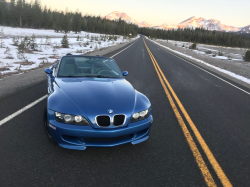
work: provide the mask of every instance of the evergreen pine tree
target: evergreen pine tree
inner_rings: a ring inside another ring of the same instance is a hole
[[[71,27],[70,18],[70,14],[66,14],[65,13],[64,18],[62,22],[62,26],[61,27],[63,31],[65,34],[69,32],[71,28],[69,27]]]
[[[30,49],[33,50],[37,50],[38,46],[36,42],[36,36],[34,34],[31,36],[30,43]]]
[[[81,14],[80,14],[76,12],[73,16],[72,27],[72,31],[73,31],[77,34],[79,32],[81,32]]]
[[[42,9],[41,11],[41,6],[39,2],[39,0],[35,0],[34,4],[32,6],[32,11],[31,9],[32,13],[32,26],[30,27],[35,28],[40,28],[41,22],[41,13]]]
[[[5,25],[7,22],[6,17],[7,11],[6,13],[7,7],[6,0],[0,0],[0,25]]]
[[[22,42],[18,45],[17,58],[19,59],[26,60],[27,57],[25,55],[25,42],[24,41],[20,41]]]
[[[4,53],[5,55],[6,53],[6,59],[13,59],[13,57],[11,53],[10,52],[10,48],[8,47],[6,47],[6,49]]]
[[[250,50],[247,50],[244,57],[243,58],[245,61],[250,62]]]
[[[12,26],[17,26],[16,23],[16,13],[15,0],[11,0],[9,6],[8,16],[9,18],[9,25]]]
[[[22,27],[22,23],[23,11],[23,1],[22,0],[18,0],[16,4],[16,14],[17,18],[16,16],[17,22],[19,24],[16,24],[20,27]]]
[[[15,35],[12,39],[13,43],[14,46],[18,46],[19,42],[19,37],[15,37]]]
[[[63,48],[69,48],[69,44],[68,40],[67,35],[64,35],[62,41],[61,39],[61,44]]]
[[[61,29],[60,27],[59,16],[55,18],[53,26],[54,28],[52,29],[56,30],[54,31],[58,33]]]
[[[41,8],[40,0],[36,0],[25,2],[28,0],[0,0],[0,25],[17,27],[34,28],[53,29],[57,32],[62,32],[67,33],[72,30],[77,33],[83,30],[87,32],[100,33],[107,35],[120,35],[127,36],[131,32],[135,37],[137,33],[155,38],[168,40],[183,41],[195,43],[200,43],[212,45],[217,45],[231,47],[250,48],[250,38],[247,38],[238,34],[228,32],[211,31],[202,28],[169,30],[146,28],[140,28],[136,25],[126,23],[124,20],[112,20],[101,19],[100,16],[82,15],[78,12],[73,13],[68,11],[65,12],[53,11],[47,8],[48,7]],[[107,40],[108,38],[103,37],[102,40]],[[115,39],[110,37],[110,40]]]

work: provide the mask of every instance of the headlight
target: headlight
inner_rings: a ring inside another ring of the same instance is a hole
[[[77,116],[73,115],[58,113],[60,112],[55,112],[55,115],[56,121],[63,123],[71,124],[82,125],[89,125],[88,121],[83,117],[78,115]]]
[[[134,113],[131,120],[131,123],[134,122],[142,120],[148,118],[150,114],[149,109],[136,113]]]

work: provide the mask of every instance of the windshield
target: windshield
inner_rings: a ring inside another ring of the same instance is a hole
[[[95,57],[73,56],[66,56],[68,57],[63,57],[61,62],[60,65],[58,73],[58,77],[90,77],[111,78],[120,78],[123,76],[122,75],[118,67],[114,61],[114,60],[106,58]]]

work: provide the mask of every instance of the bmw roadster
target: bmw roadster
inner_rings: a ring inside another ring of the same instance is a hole
[[[55,142],[64,148],[81,150],[85,150],[88,146],[103,147],[109,147],[127,143],[137,144],[148,139],[150,130],[153,120],[151,104],[148,98],[140,92],[136,91],[133,87],[125,78],[128,74],[125,70],[122,74],[113,58],[94,56],[67,55],[62,57],[58,63],[49,68],[45,69],[48,79],[48,95],[47,106],[44,111],[44,125],[46,134],[50,141]]]

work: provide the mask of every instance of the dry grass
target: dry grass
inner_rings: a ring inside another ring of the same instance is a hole
[[[49,56],[49,58],[54,59],[60,59],[60,56],[53,55],[55,56]]]
[[[37,59],[41,60],[46,60],[48,58],[46,57],[42,57]]]
[[[33,52],[33,50],[26,49],[25,48],[24,53],[33,54],[35,54]],[[35,50],[34,51],[38,51],[36,50]]]
[[[57,62],[59,61],[57,60],[53,63],[49,63],[45,62],[38,65],[40,66],[38,67],[27,70],[20,70],[19,67],[15,70],[18,70],[14,72],[10,72],[3,75],[2,76],[0,71],[0,78],[11,76],[15,74],[18,74],[28,72],[32,70],[39,69],[37,68],[49,67],[47,66],[52,65]],[[20,63],[19,61],[18,63]],[[0,70],[1,72],[1,68]]]
[[[10,56],[5,58],[3,59],[14,59],[14,57]]]
[[[6,71],[10,70],[10,69],[6,67],[2,67],[1,66],[0,71]]]
[[[13,63],[18,64],[26,66],[30,65],[35,64],[35,62],[29,61],[25,61],[23,62],[15,62]]]

